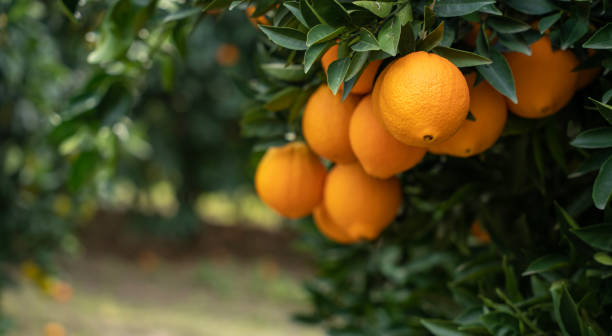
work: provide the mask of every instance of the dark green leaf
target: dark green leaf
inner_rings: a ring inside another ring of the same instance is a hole
[[[404,7],[402,7],[396,14],[402,27],[406,25],[408,23],[413,21],[413,16],[411,3],[408,1],[401,4],[399,5]]]
[[[584,335],[583,325],[575,302],[568,291],[567,286],[565,282],[554,282],[550,289],[553,299],[555,318],[562,331],[564,336],[577,336]]]
[[[517,10],[526,14],[536,15],[540,15],[549,13],[557,9],[555,5],[549,0],[531,0],[527,1],[523,0],[507,0],[504,2],[511,7]]]
[[[199,8],[189,8],[191,9],[186,9],[175,12],[165,17],[164,18],[163,22],[166,23],[174,21],[176,21],[202,13],[202,10]]]
[[[561,27],[560,40],[561,38],[561,49],[566,49],[571,46],[588,32],[589,24],[588,20],[584,16],[578,15],[580,16],[573,17],[564,22]]]
[[[477,11],[481,8],[487,5],[495,4],[495,0],[438,0],[435,4],[434,10],[437,16],[442,17],[451,17],[462,16]]]
[[[360,33],[360,40],[356,43],[351,46],[351,49],[355,51],[361,52],[365,51],[380,50],[380,46],[379,46],[378,42],[371,32],[364,28],[361,28]]]
[[[496,336],[517,336],[521,335],[519,326],[519,322],[516,318],[509,314],[500,312],[493,312],[481,316],[481,320],[489,332]]]
[[[496,31],[501,33],[512,34],[522,32],[530,29],[530,25],[517,19],[501,16],[490,16],[486,21],[487,25]]]
[[[590,156],[583,161],[582,164],[569,176],[572,178],[584,175],[584,174],[599,170],[603,164],[612,154],[612,148],[608,149],[596,150],[590,151]]]
[[[364,8],[381,18],[386,18],[390,13],[394,3],[389,2],[377,1],[355,1],[352,3],[363,8]]]
[[[565,138],[565,134],[561,132],[563,135],[563,140],[559,139],[559,135],[560,133],[557,129],[555,124],[551,124],[545,128],[546,143],[549,151],[553,158],[557,164],[564,172],[568,173],[564,149],[563,146],[566,140]]]
[[[586,243],[595,248],[603,250],[608,252],[612,252],[612,224],[600,224],[596,225],[593,225],[573,230],[573,233]]]
[[[479,12],[495,15],[503,15],[503,11],[502,13],[495,5],[491,4],[490,5],[486,5],[479,9]]]
[[[606,207],[609,202],[612,195],[612,156],[603,163],[595,180],[593,187],[593,191],[592,195],[595,206],[602,211]]]
[[[575,220],[571,217],[569,213],[555,201],[554,204],[558,214],[565,223],[567,227],[574,229],[580,228],[579,227]]]
[[[312,27],[320,23],[323,23],[317,16],[309,2],[306,0],[299,0],[299,5],[300,11],[303,17],[307,24],[307,27]]]
[[[345,81],[350,80],[362,71],[362,69],[366,66],[368,59],[369,53],[367,52],[357,52],[352,58],[352,59],[345,78]]]
[[[300,31],[292,28],[284,27],[280,27],[266,26],[260,25],[260,28],[268,37],[271,40],[276,44],[282,47],[293,50],[307,50],[306,39],[306,35]]]
[[[517,101],[515,86],[511,70],[504,56],[498,51],[492,48],[490,51],[483,53],[480,49],[478,53],[492,60],[492,64],[476,66],[478,71],[496,90],[516,103]]]
[[[548,16],[542,18],[538,23],[538,28],[539,30],[542,34],[558,21],[562,16],[563,12],[557,12],[559,13],[552,14]]]
[[[499,42],[505,47],[512,51],[520,52],[527,55],[531,55],[531,51],[528,43],[524,40],[522,36],[518,34],[498,34]]]
[[[457,330],[458,325],[450,321],[439,320],[429,319],[422,319],[421,324],[431,333],[436,336],[470,336],[470,334],[462,332]]]
[[[387,21],[381,28],[378,34],[378,41],[380,46],[383,51],[394,57],[397,53],[399,40],[401,35],[401,26],[397,17],[393,17],[392,19]]]
[[[317,16],[325,23],[335,27],[340,27],[346,25],[350,23],[350,16],[342,5],[336,0],[312,0],[312,7]]]
[[[335,44],[332,40],[326,43],[316,44],[312,46],[307,48],[304,57],[304,72],[307,73],[310,69],[325,52]]]
[[[608,123],[612,125],[612,106],[609,105],[598,101],[594,99],[589,97],[588,99],[592,102],[597,106],[598,110],[602,116]]]
[[[289,82],[298,82],[302,81],[308,77],[304,70],[304,66],[296,64],[287,65],[284,63],[277,62],[279,63],[269,63],[261,65],[262,70],[268,75],[273,78]]]
[[[342,84],[347,73],[350,65],[350,58],[345,57],[337,60],[331,63],[328,69],[327,75],[327,79],[328,85],[330,89],[334,95],[336,94],[341,84]]]
[[[462,50],[438,46],[433,51],[441,56],[446,58],[458,67],[466,67],[475,66],[489,64],[493,62],[487,58],[474,53]]]
[[[595,32],[583,45],[584,48],[597,49],[612,49],[612,23],[607,23],[606,25]]]
[[[283,6],[289,10],[296,18],[300,23],[306,27],[310,27],[308,23],[304,17],[302,12],[300,8],[299,2],[295,1],[288,1],[283,3]]]
[[[407,24],[402,27],[400,36],[400,40],[398,46],[398,51],[400,55],[407,55],[415,50],[416,44],[414,32],[411,25]]]
[[[612,147],[612,128],[607,127],[601,128],[591,129],[581,133],[573,140],[570,143],[572,146],[580,148],[605,148]]]
[[[441,22],[437,27],[422,40],[418,42],[416,46],[416,50],[421,50],[428,51],[434,48],[439,45],[442,40],[444,32],[444,22]]]
[[[557,269],[569,266],[569,258],[565,256],[559,255],[547,255],[537,259],[530,263],[526,270],[522,274],[522,276],[526,276],[540,273],[547,272]]]
[[[593,255],[594,260],[601,264],[608,266],[612,266],[612,256],[609,255],[609,254],[602,252],[598,252]]]
[[[306,45],[309,47],[317,43],[324,42],[331,40],[335,38],[339,35],[345,31],[345,27],[340,27],[336,29],[328,25],[324,24],[320,24],[315,26],[308,31],[307,36]]]

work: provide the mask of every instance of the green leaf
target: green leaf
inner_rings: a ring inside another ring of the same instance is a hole
[[[466,15],[476,11],[487,5],[495,4],[495,0],[439,0],[435,3],[434,10],[435,14],[440,17],[453,17]]]
[[[486,24],[496,31],[502,33],[513,34],[525,31],[530,29],[530,25],[520,20],[508,17],[500,16],[491,16],[486,20]]]
[[[555,318],[564,336],[577,336],[584,335],[584,331],[582,321],[579,315],[577,307],[575,302],[569,293],[565,282],[559,281],[554,283],[553,283],[550,289],[553,299]]]
[[[571,231],[577,236],[586,243],[591,246],[595,248],[603,250],[607,252],[612,252],[612,224],[600,224],[596,225],[593,225],[573,230]]]
[[[408,1],[401,4],[399,6],[403,6],[396,14],[402,27],[406,25],[408,23],[413,21],[413,16],[411,3]]]
[[[307,50],[306,39],[306,35],[302,32],[293,28],[268,26],[260,25],[260,29],[266,34],[271,41],[280,46],[288,49],[295,50]]]
[[[580,148],[605,148],[612,147],[612,128],[608,127],[601,128],[591,129],[581,133],[573,140],[570,143],[572,146]]]
[[[481,320],[489,332],[496,336],[517,336],[521,335],[519,326],[519,322],[516,318],[509,314],[501,312],[492,312],[481,316]]]
[[[512,51],[520,52],[524,54],[529,56],[531,55],[531,51],[528,43],[524,40],[522,36],[518,34],[502,34],[498,34],[499,42],[505,47]]]
[[[547,272],[561,268],[569,266],[569,258],[565,256],[559,255],[547,255],[537,259],[530,263],[526,270],[522,274],[522,276],[527,276],[540,273]]]
[[[311,68],[324,53],[336,43],[332,41],[326,43],[316,44],[312,46],[307,48],[304,57],[304,71],[305,73],[309,72]]]
[[[398,51],[400,55],[406,55],[414,51],[416,46],[415,36],[413,30],[412,25],[408,24],[401,28],[400,40],[398,46]]]
[[[531,0],[527,1],[523,0],[507,0],[504,2],[511,7],[523,13],[533,15],[540,15],[550,13],[558,8],[549,0]]]
[[[563,12],[557,12],[559,13],[552,14],[548,16],[544,17],[538,22],[538,26],[539,32],[543,34],[543,33],[556,23],[562,16]]]
[[[274,112],[289,108],[292,104],[297,96],[301,91],[298,87],[292,86],[288,86],[275,93],[266,103],[263,108]]]
[[[481,48],[478,53],[492,60],[491,64],[477,66],[478,71],[496,90],[516,103],[517,101],[515,86],[511,70],[504,56],[499,51],[492,49],[487,52],[483,53]]]
[[[325,23],[335,27],[338,27],[346,25],[350,23],[350,17],[348,13],[344,7],[336,0],[312,0],[312,7],[317,16]]]
[[[335,61],[331,63],[328,69],[327,75],[327,79],[328,85],[330,89],[334,95],[336,94],[341,84],[342,84],[347,73],[350,65],[350,58],[345,57]]]
[[[393,17],[392,19],[387,21],[381,28],[378,34],[378,41],[380,46],[383,51],[394,57],[397,53],[399,40],[401,35],[401,26],[397,17]]]
[[[360,36],[360,40],[356,43],[351,46],[352,50],[360,52],[367,51],[380,50],[380,46],[379,46],[378,42],[371,32],[364,28],[361,28],[359,36]]]
[[[283,62],[277,62],[275,63],[269,63],[261,65],[262,70],[270,77],[284,81],[291,82],[300,82],[306,79],[307,75],[304,70],[304,65],[293,64],[287,65]]]
[[[350,80],[360,73],[365,67],[368,61],[369,52],[358,52],[351,58],[351,62],[344,80],[346,81]]]
[[[466,67],[482,65],[490,64],[493,62],[487,58],[474,53],[462,50],[440,46],[433,49],[433,51],[443,57],[446,58],[458,67]]]
[[[437,27],[422,40],[418,42],[416,46],[416,50],[421,50],[428,51],[434,48],[439,45],[442,40],[444,33],[444,22],[441,22]]]
[[[491,4],[492,5],[486,5],[479,9],[479,12],[495,15],[499,15],[499,16],[503,15],[503,12],[498,9],[495,5]]]
[[[607,149],[590,151],[590,156],[585,159],[582,163],[569,177],[572,178],[584,175],[584,174],[599,170],[603,164],[612,154],[612,148]]]
[[[517,302],[523,300],[516,277],[515,272],[513,266],[508,264],[506,257],[504,255],[503,262],[503,266],[505,277],[505,282],[506,292],[508,296],[513,302]]]
[[[594,260],[603,265],[610,266],[612,266],[612,256],[609,255],[609,254],[602,252],[598,252],[593,255]]]
[[[571,217],[569,213],[555,201],[554,202],[555,207],[559,214],[565,222],[567,226],[573,229],[575,229],[579,228],[579,227],[575,220]]]
[[[304,17],[302,12],[300,8],[299,2],[295,1],[287,1],[283,3],[283,6],[289,10],[300,23],[306,27],[310,27],[310,26]]]
[[[598,110],[602,116],[608,123],[612,125],[612,106],[609,105],[598,101],[590,97],[588,99],[592,102],[597,106]]]
[[[393,2],[373,1],[354,1],[353,4],[361,7],[366,9],[375,15],[381,18],[385,18],[389,15],[391,11],[393,6]]]
[[[421,324],[431,333],[436,336],[470,336],[470,334],[462,332],[457,330],[458,325],[450,321],[430,319],[421,319]]]
[[[306,0],[299,0],[299,5],[300,11],[303,17],[307,24],[307,27],[312,27],[320,23],[322,23],[321,21],[317,16],[309,2]]]
[[[560,31],[561,49],[564,50],[571,46],[588,32],[589,22],[585,16],[579,15],[566,20],[562,25]]]
[[[583,45],[584,48],[597,49],[612,49],[612,23],[607,23],[607,24],[595,32]]]
[[[213,9],[222,9],[227,7],[231,4],[233,0],[212,0],[208,5],[204,6],[203,11],[207,11]]]
[[[612,157],[609,157],[602,165],[596,178],[593,187],[592,197],[595,205],[598,209],[602,210],[606,207],[609,202],[612,195]]]
[[[317,43],[324,42],[335,39],[339,35],[345,31],[346,27],[340,27],[336,29],[328,25],[324,24],[319,24],[310,29],[307,34],[306,45],[309,47]]]

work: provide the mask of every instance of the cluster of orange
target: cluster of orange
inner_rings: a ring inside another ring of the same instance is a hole
[[[256,189],[263,202],[288,218],[299,218],[312,213],[317,227],[325,236],[339,243],[349,243],[376,238],[384,228],[393,221],[402,203],[401,185],[396,175],[410,169],[420,162],[426,153],[467,157],[482,153],[495,143],[505,127],[508,109],[519,116],[527,118],[541,118],[557,112],[570,100],[575,90],[584,84],[579,79],[587,73],[571,72],[579,62],[571,51],[553,50],[549,38],[545,36],[531,46],[532,56],[512,52],[505,55],[514,73],[518,104],[506,99],[485,81],[476,84],[475,72],[465,75],[447,59],[431,53],[415,52],[394,60],[375,78],[380,66],[380,61],[371,62],[365,69],[348,97],[343,101],[325,85],[321,85],[307,101],[302,121],[303,134],[307,143],[293,142],[281,147],[270,148],[263,157],[256,171],[255,182]],[[337,47],[333,47],[321,59],[325,71],[337,57]],[[320,156],[335,164],[328,173],[321,162]]]

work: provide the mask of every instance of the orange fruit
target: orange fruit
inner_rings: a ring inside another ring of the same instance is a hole
[[[369,175],[380,178],[387,178],[411,168],[420,162],[426,153],[426,148],[408,146],[400,142],[388,133],[375,113],[372,106],[372,100],[371,95],[366,95],[359,103],[355,109],[352,116],[349,129],[349,137],[352,149],[364,169]]]
[[[491,243],[491,239],[489,233],[482,228],[477,218],[472,224],[471,228],[470,229],[470,234],[477,239],[480,243],[485,244]]]
[[[240,51],[235,45],[231,44],[221,44],[217,49],[215,54],[215,58],[218,64],[225,66],[231,66],[235,65],[238,61],[240,57]]]
[[[251,5],[247,7],[245,11],[248,18],[252,25],[257,28],[259,23],[260,24],[265,25],[270,25],[270,23],[268,19],[263,15],[256,17],[252,17],[253,13],[255,12],[256,8],[254,5]]]
[[[368,175],[358,163],[340,164],[333,167],[328,175],[324,191],[324,205],[332,222],[346,232],[351,239],[358,240],[364,239],[371,240],[377,237],[383,229],[387,227],[393,220],[401,204],[402,196],[400,182],[396,177],[385,179],[379,179]]]
[[[319,205],[313,212],[313,216],[315,224],[317,228],[324,236],[333,241],[342,244],[347,244],[352,243],[358,241],[352,237],[341,227],[332,220],[324,205]]]
[[[369,63],[363,71],[351,90],[351,94],[364,94],[368,93],[372,90],[374,79],[378,69],[383,61],[381,60],[374,60]],[[331,63],[338,59],[338,45],[334,45],[329,49],[325,52],[321,59],[321,63],[325,73],[327,74],[327,71]],[[343,83],[339,89],[342,90],[343,87]]]
[[[306,104],[302,121],[302,126],[303,134],[308,144],[313,151],[319,155],[327,159],[337,163],[348,163],[356,160],[349,141],[349,125],[352,113],[358,100],[356,96],[349,95],[343,103],[340,96],[334,96],[326,85],[321,85],[311,96]]]
[[[602,70],[601,67],[596,67],[592,68],[589,68],[578,71],[577,89],[582,89],[590,84],[594,80],[598,77]],[[588,49],[587,52],[590,57],[596,52],[592,49]]]
[[[446,154],[461,157],[469,157],[483,152],[492,146],[500,136],[505,126],[507,118],[507,108],[505,102],[504,97],[489,85],[486,81],[482,81],[476,86],[474,86],[476,75],[474,72],[466,76],[470,87],[470,111],[475,120],[466,119],[456,134],[447,140],[429,147],[429,151],[436,154]]]
[[[460,70],[448,60],[438,55],[419,51],[407,55],[394,61],[377,80],[373,92],[374,109],[391,135],[403,143],[411,146],[426,147],[443,141],[455,134],[467,116],[469,105],[469,91],[467,83]]]
[[[308,215],[322,200],[326,170],[317,156],[313,154],[303,142],[292,142],[280,147],[270,147],[260,161],[255,174],[255,188],[261,200],[267,205],[282,215],[289,218],[298,218]]]
[[[553,114],[557,112],[570,101],[575,91],[579,73],[571,71],[578,63],[576,56],[569,50],[553,50],[548,36],[544,36],[530,46],[533,55],[529,56],[518,52],[510,52],[505,55],[513,73],[518,101],[517,105],[506,98],[509,109],[514,113],[525,118],[542,118]]]

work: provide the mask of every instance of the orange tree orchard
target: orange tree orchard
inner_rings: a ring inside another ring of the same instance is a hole
[[[251,53],[257,75],[235,81],[249,101],[240,120],[243,136],[254,139],[255,184],[262,201],[288,218],[306,218],[294,224],[304,232],[301,246],[315,255],[319,275],[306,286],[313,303],[312,313],[296,316],[303,322],[322,324],[333,335],[605,335],[611,330],[612,296],[612,228],[608,204],[612,189],[612,106],[606,105],[612,96],[612,87],[606,77],[612,65],[612,28],[609,1],[517,0],[346,1],[328,0],[187,1],[121,0],[108,3],[87,60],[101,70],[70,103],[52,134],[63,141],[83,126],[100,127],[99,121],[120,117],[139,95],[137,79],[149,70],[144,61],[171,54],[180,57],[188,47],[186,37],[206,15],[245,11],[259,31],[259,46]],[[68,166],[81,173],[74,184],[88,181],[88,172],[102,163],[103,148],[79,156]],[[79,1],[62,0],[64,11],[75,21],[91,19]],[[161,67],[166,81],[172,58]]]

